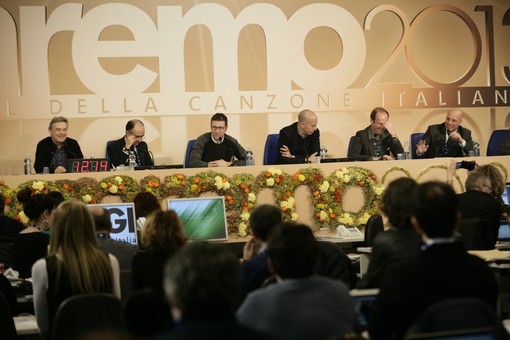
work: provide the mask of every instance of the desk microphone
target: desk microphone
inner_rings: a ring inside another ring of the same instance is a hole
[[[225,145],[222,145],[226,151],[231,151],[229,152],[233,155],[230,158],[230,162],[233,163],[234,159],[234,155],[235,155],[233,150]],[[218,139],[220,144],[222,144],[223,140],[223,138],[221,135]],[[228,156],[228,152],[226,155]]]

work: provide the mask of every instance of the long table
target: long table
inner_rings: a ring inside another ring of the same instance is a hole
[[[111,172],[21,175],[0,176],[0,188],[7,188],[16,189],[29,181],[50,181],[54,182],[59,180],[76,181],[81,178],[88,177],[101,181],[112,176],[126,176],[138,182],[144,181],[146,186],[148,177],[153,177],[163,183],[165,177],[177,175],[187,181],[193,181],[197,177],[204,180],[209,169],[233,186],[248,175],[252,175],[256,182],[271,178],[280,178],[284,184],[304,178],[303,185],[289,187],[290,192],[287,198],[292,196],[295,201],[295,208],[291,210],[297,214],[297,221],[315,227],[318,237],[332,237],[332,224],[337,223],[336,219],[332,219],[328,229],[318,223],[318,203],[317,199],[322,193],[318,187],[314,187],[314,176],[322,178],[315,185],[322,183],[324,179],[336,180],[335,173],[341,169],[349,169],[351,177],[356,173],[367,175],[366,181],[375,180],[374,184],[383,187],[396,178],[404,176],[412,177],[419,182],[430,180],[446,181],[446,167],[450,164],[451,158],[437,158],[433,159],[350,162],[265,166],[258,165],[243,167],[167,169],[162,170],[120,171]],[[364,192],[365,178],[361,178],[355,185],[349,184],[342,190],[342,211],[355,212],[365,208],[366,198]],[[249,202],[251,207],[256,204],[266,203],[280,205],[283,198],[273,196],[274,190],[285,191],[285,187],[276,185],[272,187],[266,185],[255,192],[252,187],[247,189],[256,195],[256,202],[248,201],[244,195],[244,207],[235,201],[236,197],[232,198],[233,207],[238,207],[238,214]],[[492,156],[494,157],[459,158],[454,161],[469,160],[474,160],[480,165],[492,163],[498,166],[506,177],[510,166],[510,156]],[[458,169],[453,184],[456,192],[463,192],[467,171],[463,169]],[[110,201],[123,200],[120,196],[110,195],[101,199]],[[232,242],[239,241],[238,233],[231,233]],[[215,195],[214,187],[208,192],[202,192],[201,195]],[[332,199],[327,195],[333,195],[329,190],[322,196],[326,199]],[[273,173],[282,173],[279,177]],[[304,174],[301,178],[298,174]]]

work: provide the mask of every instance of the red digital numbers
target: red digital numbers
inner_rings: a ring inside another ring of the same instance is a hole
[[[109,159],[83,159],[79,160],[73,161],[71,168],[72,172],[84,173],[89,172],[102,172],[110,170]]]

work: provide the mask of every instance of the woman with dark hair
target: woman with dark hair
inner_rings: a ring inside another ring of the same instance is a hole
[[[150,213],[156,210],[161,210],[161,205],[155,195],[150,192],[141,192],[136,195],[134,199],[135,213],[137,218],[143,217],[147,217]]]
[[[67,298],[74,295],[96,293],[108,293],[113,294],[120,298],[119,264],[116,258],[110,254],[106,254],[97,247],[94,223],[91,213],[84,203],[78,200],[72,199],[61,204],[55,211],[53,220],[52,231],[49,249],[49,256],[36,262],[32,269],[35,314],[39,329],[43,335],[48,334],[59,306]]]
[[[167,211],[159,210],[149,214],[142,230],[141,237],[142,244],[147,251],[138,253],[134,256],[132,264],[133,286],[133,290],[138,290],[146,288],[152,288],[159,293],[163,294],[163,288],[162,284],[163,276],[163,269],[166,262],[187,242],[182,223],[177,215],[173,210]]]
[[[420,251],[421,239],[414,229],[411,223],[411,217],[412,213],[410,196],[411,197],[417,185],[414,179],[403,177],[392,181],[385,190],[380,205],[380,209],[387,216],[390,228],[378,234],[374,241],[371,258],[367,272],[358,283],[358,288],[379,288],[381,284],[388,267],[398,261],[414,256]]]
[[[14,243],[14,252],[13,269],[19,272],[19,276],[23,278],[27,278],[31,276],[31,270],[32,266],[37,260],[46,256],[49,239],[48,231],[52,222],[53,211],[60,202],[56,200],[53,193],[43,194],[32,194],[31,188],[26,188],[17,193],[17,200],[23,204],[23,212],[28,217],[29,221],[28,225],[16,237]]]

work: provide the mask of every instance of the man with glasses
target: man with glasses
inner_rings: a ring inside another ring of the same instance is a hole
[[[145,128],[143,122],[137,119],[132,119],[126,125],[126,131],[124,136],[117,140],[110,142],[107,147],[107,152],[112,166],[116,167],[120,165],[129,165],[129,157],[130,151],[134,151],[136,158],[136,165],[141,166],[154,165],[154,162],[148,149],[148,145],[143,140],[145,136]]]
[[[224,113],[217,113],[212,116],[210,123],[211,132],[208,132],[198,137],[191,153],[190,158],[190,167],[196,168],[201,167],[216,167],[233,166],[246,165],[246,150],[240,145],[236,139],[226,134],[228,127],[228,119]]]

